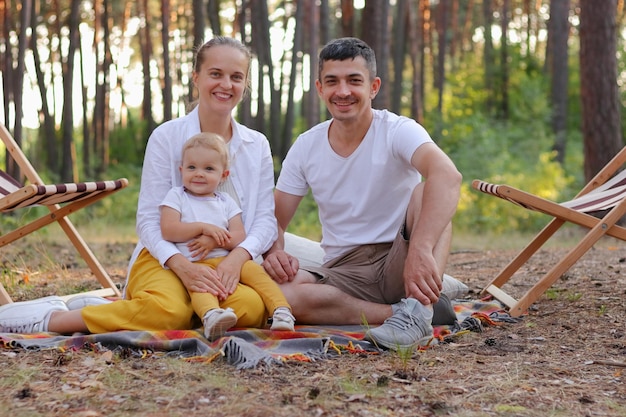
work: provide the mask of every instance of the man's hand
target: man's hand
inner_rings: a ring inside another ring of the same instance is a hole
[[[293,280],[294,279],[299,268],[299,260],[283,250],[276,250],[266,256],[264,261],[262,264],[266,271],[279,285]]]
[[[439,298],[442,287],[442,278],[436,261],[432,253],[422,253],[412,254],[406,258],[403,276],[405,284],[405,291],[407,295],[416,299],[425,305],[436,303]]]

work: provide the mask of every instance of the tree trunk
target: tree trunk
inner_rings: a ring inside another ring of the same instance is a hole
[[[354,36],[355,30],[354,31],[355,23],[355,17],[353,0],[341,0],[341,21],[340,19],[341,27],[341,37],[350,37]]]
[[[172,119],[172,108],[173,104],[172,89],[172,79],[170,71],[171,67],[169,48],[170,36],[169,32],[170,12],[170,0],[161,0],[161,20],[162,26],[161,33],[162,47],[163,49],[162,54],[163,58],[162,65],[162,77],[161,82],[162,88],[163,110],[163,121],[167,121]]]
[[[250,46],[250,41],[253,35],[247,32],[248,27],[254,23],[251,21],[249,9],[251,1],[241,0],[241,5],[235,20],[235,26],[240,33],[241,38],[244,44]],[[249,96],[244,96],[244,98],[239,106],[239,121],[244,125],[252,127],[253,123],[251,109],[252,102]]]
[[[17,58],[14,70],[12,61],[8,60],[11,64],[11,74],[12,84],[8,86],[10,90],[9,97],[13,99],[15,119],[13,129],[13,136],[19,146],[22,144],[22,129],[23,107],[23,88],[25,65],[25,55],[28,42],[28,29],[31,16],[32,0],[23,0],[19,16],[20,21],[19,25]],[[20,178],[21,174],[18,166],[11,160],[7,160],[7,172],[15,178]],[[6,117],[8,125],[8,113]]]
[[[389,5],[389,0],[367,1],[363,10],[361,26],[362,28],[361,39],[374,49],[376,55],[377,69],[378,75],[382,80],[381,88],[377,95],[372,102],[372,107],[381,109],[389,107],[391,85],[389,81],[388,73],[389,51],[389,29],[387,20]]]
[[[502,0],[501,32],[501,47],[500,78],[500,83],[499,90],[501,94],[500,101],[500,114],[503,119],[508,119],[509,115],[508,85],[509,83],[508,56],[508,38],[509,8],[508,4],[509,0]]]
[[[423,24],[424,20],[422,8],[423,6],[423,0],[410,0],[408,11],[409,24],[408,25],[408,33],[411,63],[412,67],[411,88],[411,117],[420,123],[423,122],[423,67],[423,60],[424,46],[423,37],[424,29]]]
[[[320,0],[319,15],[320,37],[318,41],[323,45],[330,41],[331,38],[329,25],[330,19],[330,12],[329,7],[328,0]],[[317,75],[311,74],[315,77]],[[317,74],[317,68],[315,73]],[[317,50],[316,55],[317,57]]]
[[[595,1],[591,0],[580,0],[580,61],[583,139],[584,143],[584,171],[587,182],[623,147],[619,95],[617,82],[616,39],[616,0]]]
[[[150,71],[150,61],[153,54],[153,50],[150,35],[150,25],[151,17],[149,13],[148,0],[140,0],[138,4],[140,5],[140,14],[142,14],[144,18],[144,26],[140,29],[139,33],[141,48],[141,52],[143,76],[143,90],[142,113],[142,118],[146,123],[146,128],[149,133],[155,128],[156,124],[153,117],[152,110],[151,78]]]
[[[474,5],[474,0],[468,0],[464,17],[464,20],[461,31],[459,48],[461,49],[461,55],[464,55],[466,51],[470,51],[473,50],[473,43],[472,39],[473,33],[475,28],[473,27],[474,19],[473,13]]]
[[[453,69],[456,66],[458,49],[460,35],[459,24],[459,0],[452,0],[450,10],[448,10],[449,19],[448,20],[449,22],[447,26],[451,26],[449,31],[451,34],[449,42],[449,53],[448,53],[452,67]]]
[[[398,0],[396,4],[396,21],[393,30],[394,34],[393,51],[393,72],[394,72],[391,98],[390,109],[396,113],[401,113],[401,101],[403,90],[403,77],[405,56],[407,40],[407,22],[409,18],[408,8],[409,8],[407,0]]]
[[[289,80],[289,87],[287,97],[287,108],[285,116],[284,127],[281,144],[277,157],[282,161],[285,157],[291,145],[293,133],[295,110],[294,94],[297,76],[297,69],[299,62],[299,53],[302,49],[303,39],[303,21],[305,8],[302,3],[308,0],[296,0],[296,9],[294,35],[294,42],[292,50],[291,64],[291,68]]]
[[[221,24],[219,16],[220,6],[220,0],[208,0],[207,5],[207,9],[210,26],[212,31],[215,36],[222,36],[222,31]],[[197,15],[194,13],[194,25],[200,24],[200,20],[202,20],[202,24],[197,26],[199,28],[194,27],[194,34],[201,36],[196,36],[197,40],[199,38],[200,40],[204,38],[204,29],[205,27],[203,14],[201,13]],[[200,9],[202,8],[202,0],[194,0],[194,11],[196,10],[196,2]],[[199,46],[202,42],[198,44]],[[202,31],[199,29],[202,28]]]
[[[11,0],[6,0],[4,8],[0,8],[0,18],[2,30],[0,41],[0,49],[4,49],[5,53],[0,54],[0,70],[2,71],[3,107],[3,112],[5,119],[5,123],[7,130],[11,130],[8,116],[11,112],[12,93],[13,79],[13,59],[12,46],[9,40],[11,31],[13,24],[12,15],[13,17]],[[16,165],[7,153],[5,156],[5,166],[8,174],[13,175],[14,167]]]
[[[438,120],[442,120],[443,114],[443,93],[445,81],[445,60],[447,40],[446,42],[448,19],[448,3],[444,1],[439,4],[437,8],[437,34],[438,38],[437,59],[437,66],[436,71],[435,84],[438,94],[437,114]],[[436,131],[439,132],[441,123],[438,123],[439,127]]]
[[[102,175],[108,167],[109,161],[109,140],[110,94],[109,72],[113,61],[110,46],[111,34],[110,27],[110,9],[111,7],[110,0],[102,0],[102,8],[100,17],[102,36],[100,44],[101,44],[103,60],[97,66],[99,73],[96,84],[96,100],[99,111],[94,116],[99,118],[98,122],[94,124],[93,162],[95,175]]]
[[[309,68],[310,76],[308,81],[309,85],[309,89],[306,93],[305,118],[307,122],[307,128],[314,126],[320,122],[320,106],[319,97],[315,85],[315,81],[317,77],[318,69],[318,54],[320,34],[319,32],[320,26],[320,13],[318,13],[318,7],[312,2],[306,2],[306,20],[308,31],[308,38],[307,49],[309,57]]]
[[[83,172],[86,177],[93,177],[91,162],[91,147],[89,146],[91,142],[91,137],[88,120],[89,120],[88,111],[88,98],[87,83],[85,69],[85,65],[86,61],[84,52],[82,46],[82,38],[79,31],[79,45],[78,47],[80,70],[81,100],[82,120],[82,129],[83,143],[82,150]]]
[[[203,10],[203,0],[193,0],[192,6],[193,12],[193,29],[192,27],[193,37],[193,53],[202,45],[206,42],[204,33],[206,28]],[[209,19],[213,33],[217,35],[221,34],[221,29],[219,26],[219,16],[216,14],[219,13],[219,0],[209,0],[207,6]],[[188,85],[188,103],[193,103],[197,98],[195,95],[195,86],[190,77]],[[218,23],[214,22],[215,19]]]
[[[491,29],[493,22],[493,15],[491,7],[491,0],[483,0],[483,11],[484,33],[484,50],[483,54],[484,68],[484,86],[486,93],[486,108],[488,113],[492,113],[495,101],[494,96],[494,74],[495,60]]]
[[[105,118],[105,104],[103,80],[105,72],[104,64],[104,60],[99,57],[104,57],[104,40],[103,29],[105,18],[105,9],[104,0],[98,0],[94,2],[94,11],[95,15],[94,26],[94,33],[93,54],[96,58],[95,65],[96,70],[95,81],[95,88],[94,109],[92,117],[92,135],[88,141],[84,141],[85,152],[90,154],[90,160],[96,158],[98,146],[101,141],[104,130]]]
[[[73,108],[73,101],[74,59],[76,51],[78,47],[79,33],[78,34],[80,19],[79,14],[80,4],[80,0],[71,0],[70,15],[68,23],[68,31],[69,41],[67,54],[63,62],[63,98],[62,121],[62,147],[61,180],[65,182],[73,182],[77,181],[78,175],[75,171],[75,161],[76,155],[73,131],[74,127]]]
[[[550,19],[548,23],[549,37],[553,46],[550,60],[551,64],[550,74],[551,80],[552,124],[552,128],[555,135],[555,142],[553,148],[557,152],[556,159],[559,163],[563,164],[565,157],[567,140],[566,136],[567,122],[568,73],[568,64],[569,8],[569,0],[551,0],[550,5]]]
[[[272,60],[269,20],[269,14],[266,0],[252,0],[250,5],[252,28],[252,45],[259,61],[258,82],[259,88],[257,101],[258,105],[255,120],[255,128],[269,136],[277,136],[280,131],[280,105],[281,101],[280,92],[280,85],[277,89],[274,77],[274,64]],[[271,95],[271,99],[269,103],[265,102],[264,94],[266,81]],[[269,121],[269,132],[265,124],[268,104],[270,106]]]
[[[35,73],[42,103],[41,113],[43,118],[43,133],[41,137],[45,151],[45,162],[47,169],[53,172],[58,172],[58,146],[56,138],[56,130],[54,116],[51,112],[48,104],[47,91],[44,72],[38,45],[37,46],[38,39],[36,35],[37,31],[36,29],[38,12],[37,7],[33,7],[31,15],[31,29],[33,34],[31,38],[30,46],[33,56]]]

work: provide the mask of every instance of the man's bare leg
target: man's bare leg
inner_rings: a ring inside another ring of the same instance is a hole
[[[353,297],[331,285],[317,283],[316,276],[306,271],[300,269],[293,281],[280,285],[283,292],[292,307],[297,323],[304,324],[342,325],[353,324],[379,324],[392,315],[392,309],[390,305],[374,303]]]

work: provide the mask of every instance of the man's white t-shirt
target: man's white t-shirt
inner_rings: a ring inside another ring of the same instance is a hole
[[[333,259],[360,245],[393,241],[404,220],[410,196],[414,188],[421,180],[421,176],[411,164],[411,159],[416,149],[423,144],[433,142],[426,130],[413,120],[387,111],[373,109],[373,121],[362,142],[354,152],[347,157],[338,156],[330,146],[328,132],[332,120],[326,121],[301,134],[290,149],[284,161],[276,187],[279,191],[304,197],[310,188],[319,210],[319,216],[322,227],[322,247],[325,252],[324,262]]]
[[[216,192],[214,197],[203,197],[195,196],[185,191],[183,187],[173,187],[166,196],[161,205],[169,207],[181,213],[181,222],[185,223],[200,222],[212,224],[222,228],[228,230],[228,224],[230,219],[242,212],[242,211],[232,197],[225,193]],[[187,242],[175,243],[180,252],[191,261],[195,261],[199,260],[192,257],[190,251],[187,246]],[[222,248],[216,248],[207,255],[205,259],[228,255],[229,251]]]

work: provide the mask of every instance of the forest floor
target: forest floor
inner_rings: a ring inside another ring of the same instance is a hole
[[[368,356],[346,355],[310,363],[288,362],[282,366],[239,371],[224,362],[200,363],[161,357],[125,358],[91,350],[64,352],[54,350],[30,351],[5,347],[0,350],[0,415],[33,416],[273,416],[626,416],[626,243],[609,240],[600,242],[547,291],[520,322],[485,328],[482,333],[467,333],[451,343],[440,344],[407,358],[392,352]],[[1,278],[17,299],[63,293],[68,289],[90,289],[92,285],[70,245],[25,239],[9,246],[0,253]],[[450,255],[448,273],[470,286],[469,299],[478,299],[480,290],[514,255],[515,251],[507,250],[457,250]],[[94,250],[117,282],[123,283],[132,242],[93,244]],[[513,296],[518,296],[528,287],[527,281],[547,271],[567,250],[551,248],[538,253],[508,289]]]

